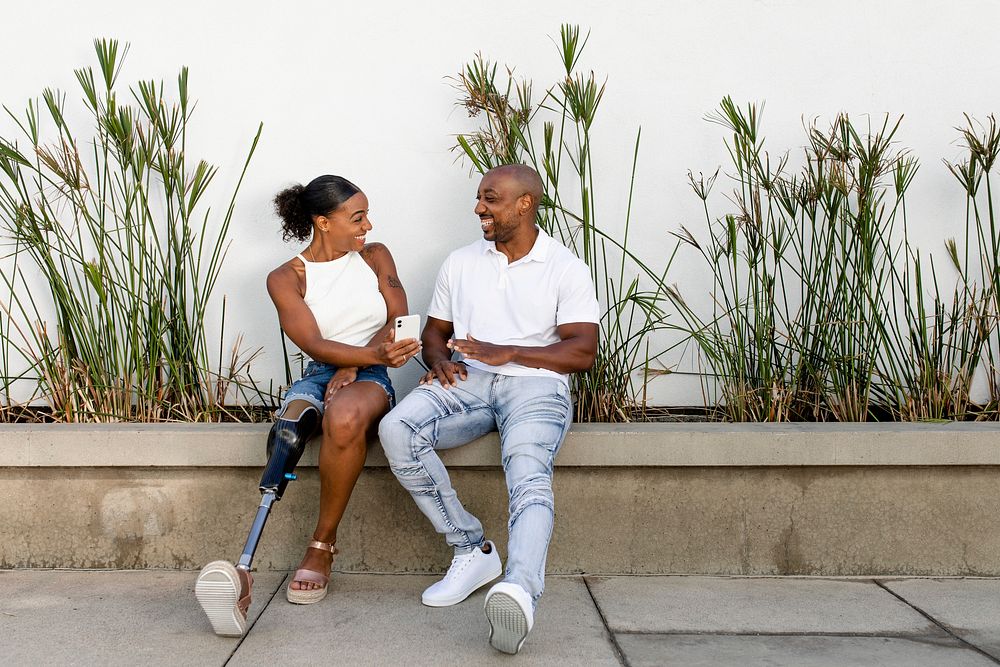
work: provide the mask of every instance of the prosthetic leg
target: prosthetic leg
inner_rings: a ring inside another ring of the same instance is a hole
[[[321,419],[320,412],[311,406],[304,409],[296,420],[279,418],[270,431],[267,442],[267,462],[259,486],[262,496],[241,556],[235,568],[229,561],[214,561],[203,568],[197,580],[195,590],[196,596],[217,634],[224,636],[241,636],[245,633],[252,581],[250,569],[259,540],[273,504],[281,498],[290,481],[296,478],[294,470],[308,442],[318,431]]]

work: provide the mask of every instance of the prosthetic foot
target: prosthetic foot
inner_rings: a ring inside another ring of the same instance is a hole
[[[195,593],[216,634],[223,636],[242,636],[246,630],[247,614],[251,599],[252,578],[250,571],[256,549],[273,504],[281,498],[290,481],[295,479],[294,470],[308,442],[319,429],[321,415],[314,407],[304,409],[297,419],[278,419],[270,431],[267,442],[268,459],[259,486],[262,497],[241,556],[235,567],[227,561],[214,561],[203,568],[196,582]]]

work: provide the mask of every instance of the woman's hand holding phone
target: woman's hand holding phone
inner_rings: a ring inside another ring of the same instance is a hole
[[[394,327],[390,329],[388,339],[374,347],[377,363],[394,368],[401,367],[411,358],[417,355],[422,347],[419,338],[419,315],[409,315],[396,318]]]
[[[395,341],[392,332],[389,340],[379,344],[374,348],[377,360],[377,363],[396,368],[403,366],[407,361],[418,353],[421,347],[419,341],[411,338],[399,341]]]

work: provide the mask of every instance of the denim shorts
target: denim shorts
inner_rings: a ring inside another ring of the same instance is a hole
[[[277,414],[279,416],[283,414],[288,404],[294,400],[304,400],[311,404],[322,414],[325,408],[324,399],[327,386],[338,367],[321,362],[311,361],[306,367],[300,380],[293,383],[286,393]],[[358,369],[355,382],[373,382],[382,387],[388,397],[390,410],[395,404],[395,394],[385,366],[381,365],[373,365]]]

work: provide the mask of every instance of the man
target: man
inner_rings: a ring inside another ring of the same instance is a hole
[[[492,542],[485,539],[481,523],[463,507],[435,450],[461,446],[495,429],[500,431],[502,462],[509,493],[508,556],[505,578],[486,593],[485,612],[491,627],[490,643],[501,652],[517,653],[533,624],[534,609],[543,591],[545,561],[553,523],[552,473],[554,459],[573,418],[567,374],[590,368],[596,358],[599,311],[588,266],[534,225],[543,187],[537,172],[523,165],[506,165],[487,172],[478,189],[475,213],[479,216],[484,239],[450,253],[440,270],[422,336],[424,359],[429,369],[417,388],[381,421],[380,438],[393,471],[438,532],[443,534],[456,553],[446,576],[423,592],[422,603],[433,607],[457,604],[501,574],[501,562]],[[452,360],[453,351],[463,359]]]

